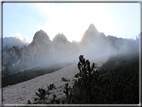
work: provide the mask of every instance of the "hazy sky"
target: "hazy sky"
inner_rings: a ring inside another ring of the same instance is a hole
[[[63,33],[67,38],[70,41],[74,40],[79,41],[81,38],[83,34],[87,29],[91,23],[95,25],[99,32],[104,32],[105,35],[112,35],[118,37],[128,38],[132,38],[135,39],[138,35],[140,31],[140,4],[138,3],[3,3],[3,37],[15,36],[22,35],[28,42],[32,42],[33,37],[36,32],[41,29],[45,31],[47,33],[51,40],[55,37],[55,35],[59,33]]]

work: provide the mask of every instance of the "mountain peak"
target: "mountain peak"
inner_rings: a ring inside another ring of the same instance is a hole
[[[33,41],[32,42],[36,44],[41,43],[45,43],[47,44],[52,41],[50,40],[48,35],[47,34],[47,33],[42,30],[40,30],[36,32],[33,38]]]
[[[40,30],[36,32],[34,36],[34,38],[37,37],[43,37],[47,36],[49,38],[47,34],[45,34],[47,33],[42,30]]]
[[[94,24],[90,24],[88,28],[83,35],[81,41],[83,43],[89,43],[90,41],[94,41],[97,36],[98,36],[99,32],[96,28]]]
[[[89,31],[99,32],[98,31],[95,26],[94,24],[90,24],[88,28]]]
[[[53,42],[61,41],[65,41],[63,42],[68,41],[65,35],[63,34],[58,33],[53,39]]]

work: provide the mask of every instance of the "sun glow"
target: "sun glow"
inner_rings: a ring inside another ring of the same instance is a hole
[[[100,19],[100,16],[97,9],[95,8],[101,8],[100,4],[96,4],[86,3],[88,4],[78,3],[77,4],[73,3],[69,8],[65,7],[66,5],[67,4],[61,5],[58,4],[58,6],[54,4],[55,5],[51,4],[52,5],[48,6],[45,4],[36,4],[40,11],[41,8],[41,14],[50,19],[50,20],[47,21],[43,26],[39,25],[35,26],[39,29],[43,29],[49,35],[51,40],[54,38],[57,33],[63,33],[71,43],[73,40],[78,41],[80,41],[84,32],[85,32],[91,23],[92,23],[97,27],[96,25],[99,25],[100,20],[102,23],[102,19]],[[48,16],[47,13],[49,10],[53,10],[53,11],[48,13]],[[100,29],[102,26],[103,25],[100,25]],[[94,14],[92,13],[97,12]],[[90,11],[93,10],[93,12]],[[85,11],[85,15],[84,13]],[[104,22],[103,23],[104,25]]]
[[[106,36],[111,34],[115,36],[118,36],[120,32],[119,31],[119,26],[124,26],[123,23],[116,23],[116,20],[115,22],[114,17],[117,18],[117,16],[111,16],[111,10],[115,13],[112,9],[105,8],[106,3],[74,3],[70,4],[62,3],[64,4],[44,3],[37,3],[36,6],[41,16],[43,16],[45,18],[46,22],[43,24],[36,25],[37,30],[42,29],[47,33],[51,40],[59,33],[63,33],[71,43],[73,40],[78,41],[80,41],[82,37],[82,36],[87,29],[91,23],[95,25],[96,29],[100,32],[104,32],[104,33]],[[108,5],[109,7],[113,5]],[[118,33],[118,35],[114,35],[117,33]],[[121,11],[120,13],[117,14],[121,14]]]

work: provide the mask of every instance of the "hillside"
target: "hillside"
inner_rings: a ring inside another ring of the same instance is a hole
[[[112,36],[106,36],[103,32],[99,32],[96,27],[92,24],[90,24],[88,28],[84,33],[80,42],[76,43],[77,42],[69,42],[64,34],[58,34],[54,37],[52,41],[50,39],[46,32],[42,30],[37,31],[34,35],[33,38],[32,42],[28,45],[23,47],[24,48],[20,48],[17,46],[12,46],[11,44],[12,48],[10,49],[3,49],[3,69],[7,62],[9,61],[11,65],[10,68],[10,73],[20,72],[22,70],[30,68],[39,65],[45,64],[49,67],[50,65],[61,61],[61,60],[68,59],[69,59],[68,62],[73,62],[71,61],[76,60],[75,57],[70,57],[75,55],[80,56],[78,55],[82,54],[89,58],[94,59],[93,57],[95,57],[95,58],[99,55],[104,55],[109,56],[113,55],[117,53],[125,53],[133,51],[131,50],[138,51],[139,41],[140,40],[134,40],[121,38],[117,38]]]
[[[39,88],[46,89],[47,89],[47,84],[49,87],[49,84],[54,84],[56,87],[56,89],[50,91],[51,93],[48,97],[48,101],[49,101],[54,97],[51,95],[56,94],[57,98],[55,99],[61,98],[65,98],[66,96],[64,92],[63,92],[65,85],[65,83],[68,83],[62,80],[63,77],[71,81],[68,81],[69,85],[69,86],[73,87],[75,78],[75,74],[79,73],[79,69],[77,68],[77,64],[74,64],[69,66],[52,73],[46,74],[42,76],[37,77],[28,81],[19,83],[15,85],[8,86],[4,88],[3,89],[3,104],[27,104],[27,102],[29,99],[32,103],[35,102],[34,98],[36,98],[35,92],[37,92]],[[135,95],[135,98],[131,97],[131,100],[127,99],[126,103],[127,102],[134,103],[136,104],[138,101],[138,79],[138,72],[139,66],[138,55],[134,54],[130,54],[128,55],[120,55],[112,57],[108,60],[96,60],[99,62],[106,62],[99,65],[100,67],[101,65],[100,71],[99,71],[102,76],[104,76],[103,79],[104,83],[105,78],[113,82],[112,83],[112,86],[110,87],[115,88],[114,82],[117,81],[115,82],[120,85],[118,91],[121,91],[120,90],[125,94],[122,90],[124,87],[126,91],[127,89],[132,93],[131,96]],[[124,103],[126,102],[122,99],[118,101],[110,100],[108,101],[111,103],[117,102]],[[112,81],[112,74],[110,72],[112,68],[113,70],[115,81],[114,80]],[[121,81],[122,85],[121,86],[119,83],[120,79],[124,79]],[[90,61],[93,62],[95,62],[95,60]],[[95,96],[98,97],[103,97],[101,96]],[[93,84],[95,85],[99,84],[97,83],[98,84]],[[118,92],[117,91],[113,91],[116,92]],[[118,97],[116,96],[115,96],[116,98]],[[121,74],[121,78],[120,77]],[[124,85],[125,83],[125,87]]]
[[[77,67],[77,61],[76,64],[73,64],[67,67],[66,67],[54,72],[40,76],[30,80],[13,85],[9,85],[9,86],[3,88],[3,96],[4,100],[3,103],[6,104],[26,104],[28,100],[30,100],[34,102],[34,97],[36,97],[35,92],[40,88],[47,88],[47,85],[51,84],[55,84],[56,88],[57,86],[56,94],[60,96],[58,97],[62,97],[66,95],[62,92],[59,91],[62,90],[63,92],[63,88],[66,82],[64,82],[62,81],[62,77],[63,77],[70,80],[70,85],[72,86],[74,81],[71,81],[75,78],[75,74],[79,72],[78,68]],[[106,57],[99,57],[95,59],[97,60],[93,60],[90,62],[98,62],[98,66],[101,66],[103,62],[105,62],[107,60]],[[51,97],[50,100],[52,97],[51,95]]]
[[[78,61],[78,57],[83,54],[85,58],[90,60],[90,62],[88,60],[84,63],[90,64],[89,63],[95,63],[95,66],[100,67],[99,70],[100,75],[105,75],[103,80],[97,88],[101,89],[100,93],[101,97],[98,101],[93,100],[93,101],[86,99],[86,95],[83,94],[83,91],[91,92],[86,90],[82,90],[82,95],[78,94],[78,96],[72,96],[76,99],[71,101],[78,103],[82,103],[86,101],[85,103],[95,102],[99,103],[101,102],[106,103],[110,97],[110,93],[112,94],[117,93],[113,90],[117,87],[118,89],[117,79],[118,81],[121,79],[123,84],[119,84],[121,88],[120,88],[119,92],[123,89],[122,85],[125,86],[126,90],[133,92],[131,97],[132,103],[137,103],[137,101],[132,99],[135,89],[138,93],[138,83],[137,85],[138,79],[135,77],[138,76],[138,63],[139,43],[139,39],[134,40],[130,39],[119,38],[112,36],[106,36],[103,32],[99,32],[93,24],[91,24],[82,36],[82,40],[79,42],[69,42],[64,34],[58,34],[54,37],[52,42],[46,32],[42,30],[36,32],[33,37],[33,41],[28,45],[21,48],[17,46],[13,46],[10,50],[3,52],[3,63],[2,67],[3,69],[2,76],[3,98],[3,104],[26,104],[28,100],[34,102],[34,98],[36,97],[35,92],[40,88],[47,88],[47,85],[52,84],[56,84],[54,85],[58,88],[51,92],[52,94],[56,93],[57,97],[65,97],[63,90],[65,83],[62,79],[63,77],[70,80],[71,87],[73,84],[78,86],[80,80],[76,81],[74,79],[75,74],[79,72]],[[125,102],[129,103],[131,101],[125,98],[120,101],[117,101],[117,96],[115,100],[110,100],[109,103],[125,103]],[[106,91],[102,86],[103,83],[106,88],[108,84],[105,83],[105,78],[112,82],[109,86],[110,90]],[[116,76],[114,80],[116,82],[112,81],[112,77],[110,71],[112,72],[113,69]],[[129,85],[126,81],[131,78],[130,84],[132,83],[130,90],[128,90]],[[92,88],[92,96],[98,94],[93,91],[96,87]],[[93,78],[91,82],[95,84],[96,78]],[[51,100],[54,96],[50,95],[48,100]],[[93,69],[93,65],[92,64],[92,72],[98,72]],[[105,90],[106,96],[101,95]],[[86,84],[90,83],[90,79],[84,80],[89,82]],[[125,93],[121,96],[125,97]],[[133,74],[136,75],[133,79]],[[79,100],[81,96],[82,101]],[[105,98],[105,102],[103,99],[103,96]],[[85,79],[90,77],[86,76]],[[125,82],[122,80],[127,79]],[[86,68],[87,72],[89,68]],[[134,80],[136,84],[133,84]],[[87,97],[87,98],[91,99],[91,97]],[[89,74],[92,79],[90,72]],[[121,78],[119,78],[121,74]],[[129,98],[129,96],[126,97]]]
[[[74,74],[78,72],[77,66],[75,64],[73,65],[72,65],[57,71],[52,73],[43,75],[25,82],[24,82],[14,85],[3,88],[3,96],[4,100],[3,103],[6,104],[26,104],[28,100],[34,101],[33,97],[37,97],[35,96],[35,92],[40,88],[47,88],[47,85],[54,83],[55,85],[58,89],[57,91],[56,89],[56,94],[62,97],[65,96],[64,94],[60,92],[60,89],[62,89],[64,84],[66,83],[62,81],[61,78],[64,77],[71,80],[74,78]],[[60,87],[62,86],[62,88],[58,88]],[[52,96],[51,97],[52,99]]]

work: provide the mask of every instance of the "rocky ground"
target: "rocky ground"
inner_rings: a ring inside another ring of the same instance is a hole
[[[19,83],[15,85],[5,87],[2,89],[3,95],[3,100],[4,98],[3,104],[27,104],[27,101],[30,100],[32,102],[34,102],[34,98],[38,96],[35,95],[36,90],[37,92],[39,88],[43,88],[47,90],[47,85],[53,84],[58,88],[51,91],[51,95],[49,96],[48,97],[49,100],[53,98],[53,94],[56,94],[56,96],[61,98],[62,97],[66,95],[63,93],[63,89],[66,82],[62,81],[62,79],[60,78],[65,77],[66,79],[70,79],[70,83],[69,81],[70,87],[73,83],[73,79],[75,74],[79,72],[77,67],[76,65],[72,65],[67,67],[52,73],[43,75],[25,82]]]
[[[47,85],[54,84],[57,89],[55,89],[51,91],[51,95],[48,96],[48,100],[52,99],[53,98],[53,94],[56,94],[57,98],[61,98],[65,96],[64,92],[63,94],[63,89],[65,85],[66,82],[62,81],[62,77],[63,77],[70,80],[69,85],[72,86],[74,81],[73,80],[76,73],[79,73],[79,71],[77,67],[77,63],[74,64],[59,70],[52,73],[46,74],[24,82],[9,86],[5,87],[2,89],[3,99],[4,99],[2,103],[5,104],[27,104],[27,101],[30,100],[32,102],[34,102],[34,98],[38,96],[35,95],[35,92],[37,92],[39,88],[43,88],[47,90]],[[109,58],[103,57],[99,57],[92,61],[91,60],[91,65],[94,61],[95,63],[98,62],[98,66],[100,66]]]

